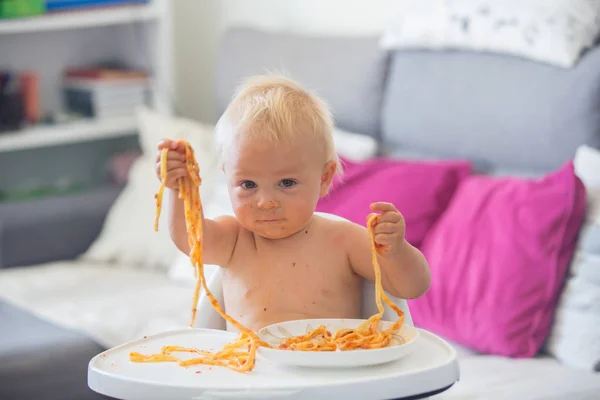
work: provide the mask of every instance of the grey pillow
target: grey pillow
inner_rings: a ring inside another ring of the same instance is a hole
[[[461,51],[398,51],[393,54],[382,114],[382,131],[384,142],[395,149],[454,158],[468,158],[481,169],[506,169],[546,171],[556,168],[573,156],[577,147],[584,143],[598,148],[600,144],[600,48],[595,48],[586,54],[575,68],[568,70],[509,56]]]

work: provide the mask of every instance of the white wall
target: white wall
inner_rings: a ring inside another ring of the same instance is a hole
[[[250,25],[270,30],[286,30],[309,34],[361,35],[379,33],[389,20],[400,13],[409,0],[217,0],[173,0],[174,8],[174,17],[175,57],[177,81],[176,107],[178,112],[185,116],[213,123],[216,118],[213,102],[214,94],[213,87],[217,45],[220,33],[227,27],[236,24]]]

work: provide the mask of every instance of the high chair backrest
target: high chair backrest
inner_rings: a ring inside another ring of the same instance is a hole
[[[223,318],[215,311],[205,293],[203,291],[199,300],[195,328],[202,328],[226,330],[226,324]],[[224,308],[222,280],[219,268],[214,266],[205,266],[205,274],[208,281],[207,286],[220,305]],[[375,297],[375,286],[373,282],[364,280],[361,313],[361,317],[366,319],[378,312]],[[399,307],[404,312],[405,324],[413,326],[413,322],[411,316],[406,300],[397,298],[386,292],[391,301]],[[395,312],[385,304],[384,311],[383,320],[394,321],[398,318]],[[338,216],[322,213],[317,214],[330,219],[344,219]]]

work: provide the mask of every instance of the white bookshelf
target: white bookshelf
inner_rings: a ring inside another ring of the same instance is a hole
[[[14,34],[32,32],[39,32],[57,30],[66,30],[107,26],[157,20],[161,18],[160,9],[156,4],[145,5],[125,6],[113,8],[73,11],[61,13],[47,14],[39,16],[0,21],[0,34]]]
[[[123,61],[134,67],[140,67],[151,72],[150,93],[150,106],[167,114],[172,112],[172,99],[174,90],[171,0],[152,0],[149,4],[100,8],[48,14],[24,18],[0,20],[0,58],[3,67],[16,71],[34,70],[39,74],[41,111],[55,113],[64,111],[62,105],[61,85],[63,70],[68,67],[87,65],[111,59]],[[0,132],[0,157],[8,152],[83,142],[91,142],[135,134],[136,128],[134,116],[108,120],[86,120],[66,124],[44,125],[12,132]]]
[[[55,126],[50,126],[36,127],[15,132],[5,132],[0,135],[0,153],[18,150],[23,150],[44,147],[87,142],[97,140],[114,138],[128,136],[135,134],[136,130],[136,120],[132,117],[125,117],[100,120],[85,120],[66,123]]]

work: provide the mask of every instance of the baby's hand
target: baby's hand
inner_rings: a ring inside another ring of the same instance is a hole
[[[176,190],[178,189],[177,179],[187,176],[187,170],[185,160],[185,147],[176,141],[168,139],[165,139],[158,143],[158,151],[156,159],[156,173],[160,181],[161,179],[161,154],[163,149],[169,149],[167,156],[167,177],[165,183],[165,187]]]
[[[405,236],[405,220],[401,213],[396,209],[394,205],[390,203],[379,202],[371,204],[371,210],[381,212],[374,222],[374,240],[379,252],[385,255],[397,253],[403,247]]]

